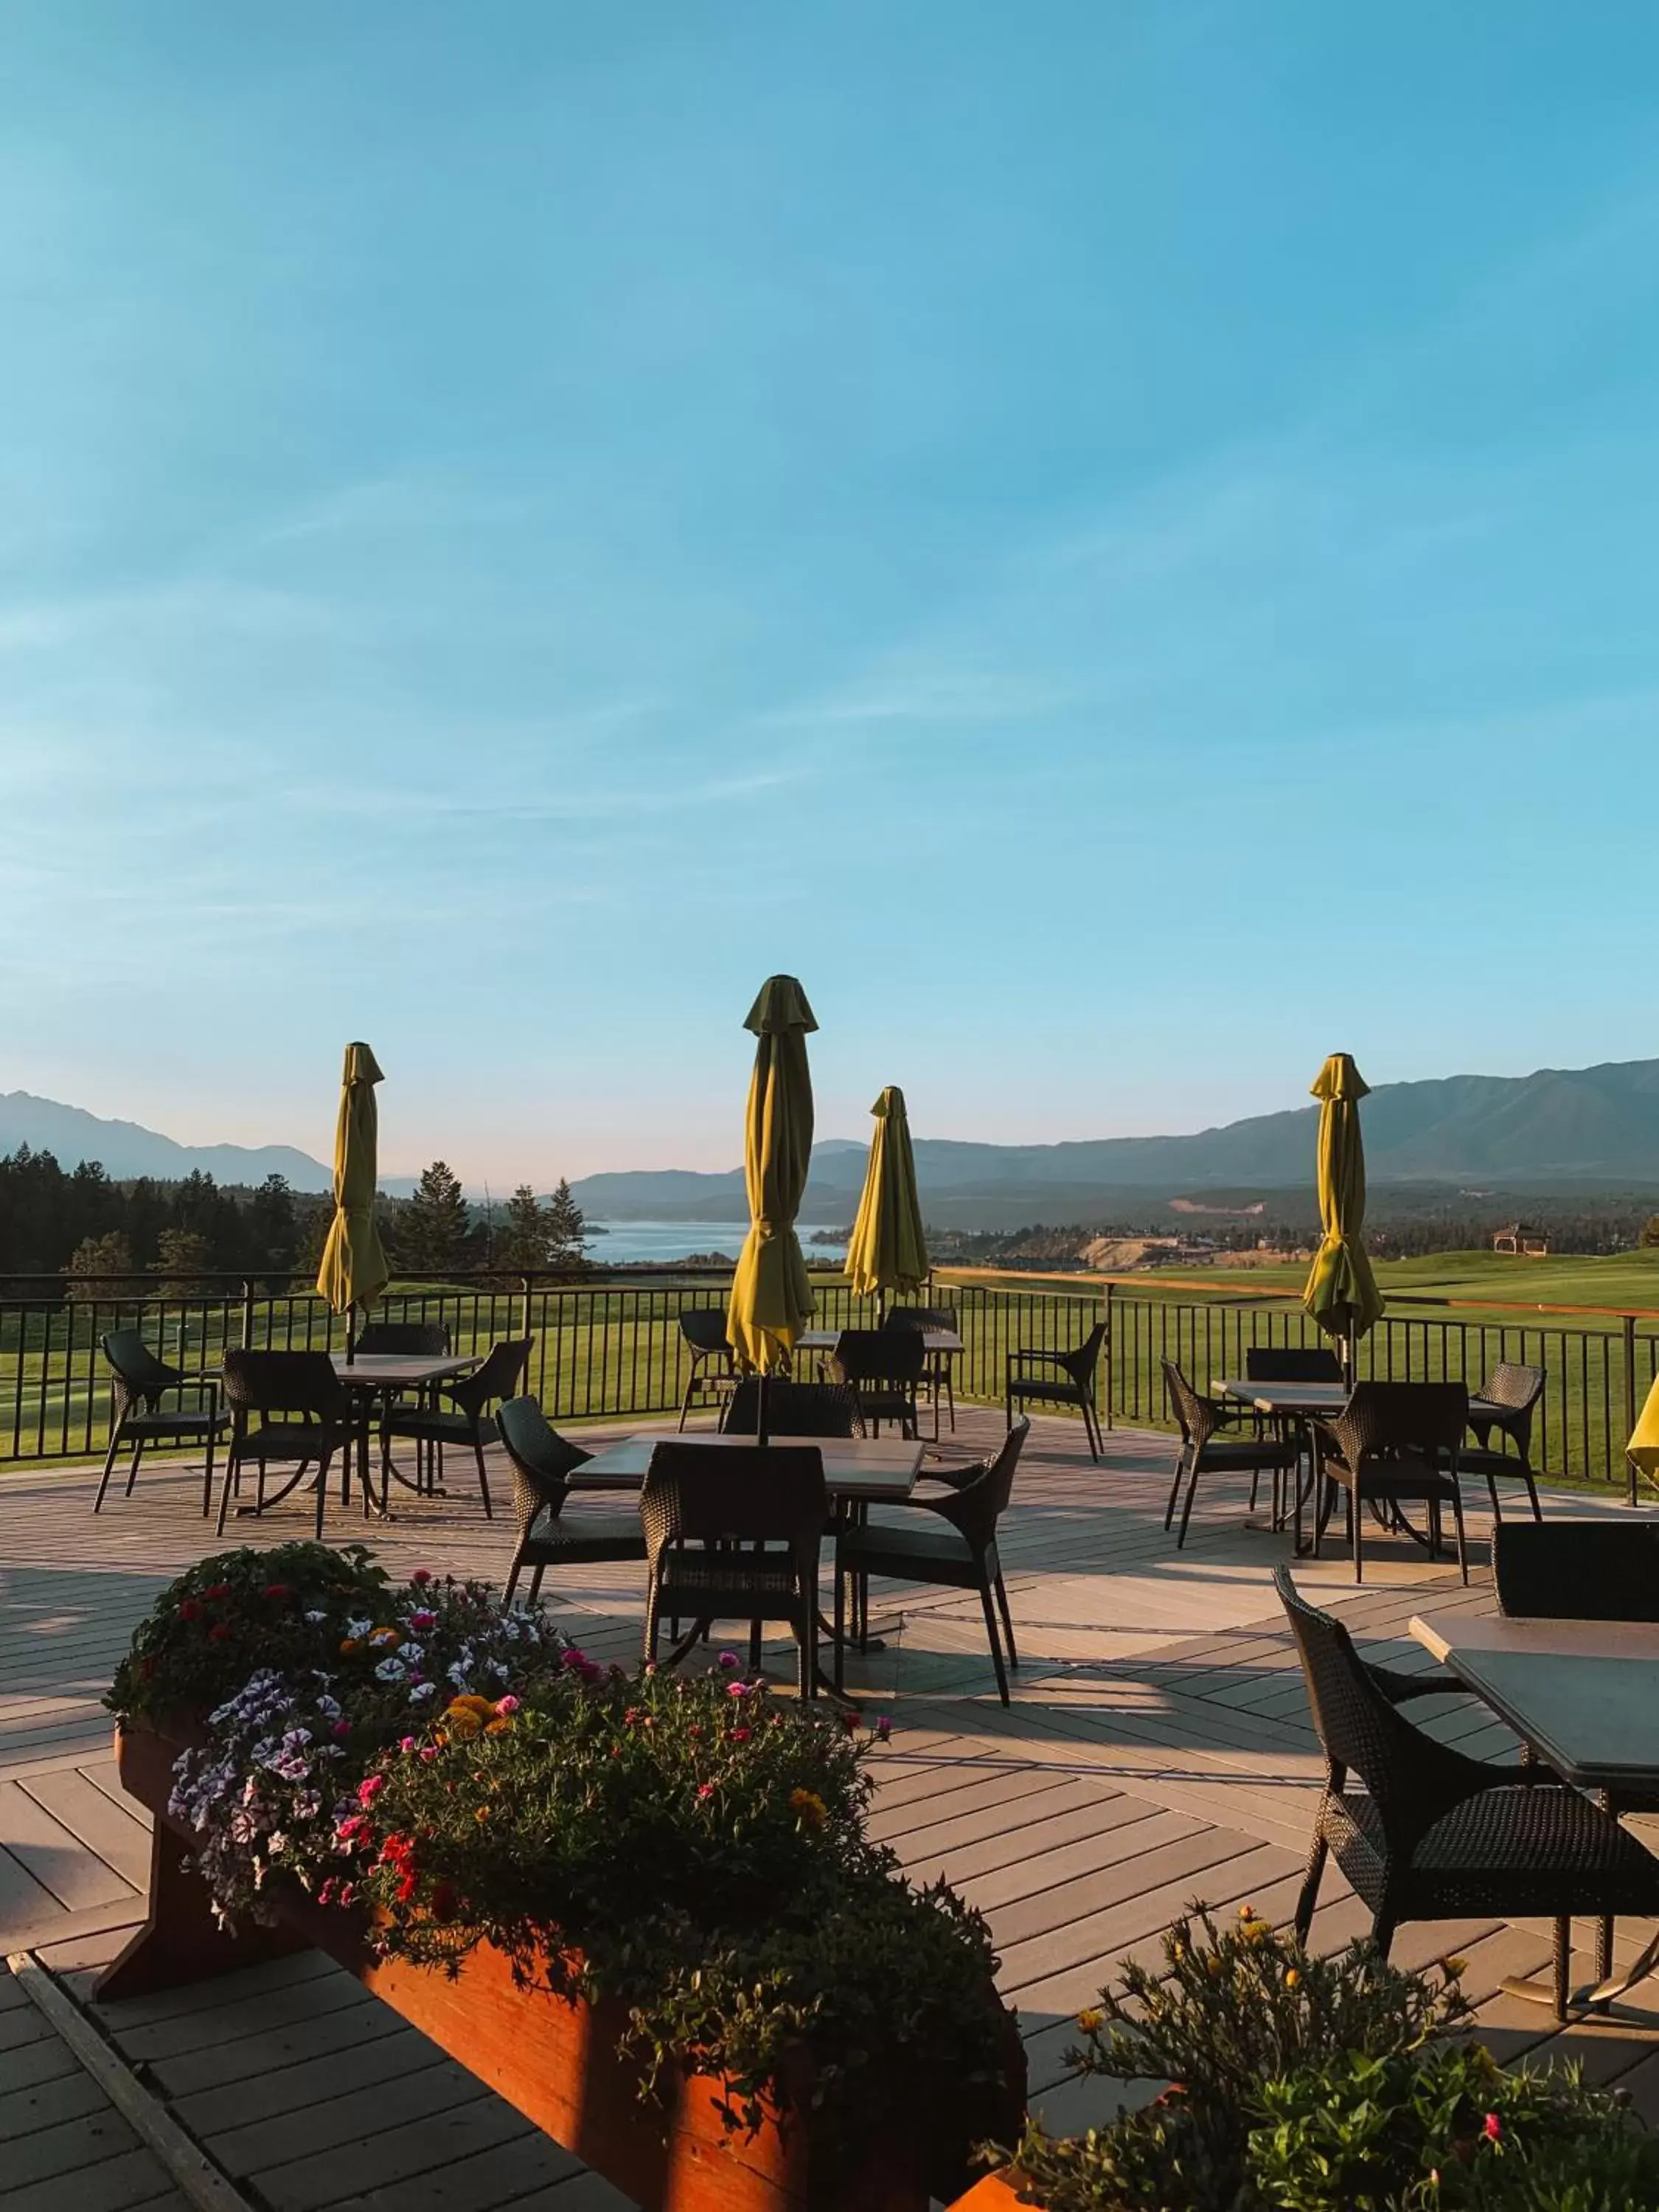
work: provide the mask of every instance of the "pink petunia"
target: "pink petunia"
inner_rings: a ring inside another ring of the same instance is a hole
[[[1495,2112],[1489,2112],[1485,2115],[1482,2125],[1482,2133],[1486,2139],[1493,2142],[1500,2141],[1504,2132],[1500,2116]]]
[[[410,1581],[412,1585],[417,1587],[423,1587],[430,1583],[434,1578],[431,1571],[422,1568],[415,1569],[410,1575]]]
[[[520,1709],[520,1700],[515,1696],[508,1693],[496,1701],[495,1711],[498,1715],[505,1717],[514,1713]]]
[[[371,1806],[374,1799],[386,1787],[385,1778],[379,1774],[371,1774],[364,1778],[360,1784],[356,1793],[359,1803],[366,1809]]]

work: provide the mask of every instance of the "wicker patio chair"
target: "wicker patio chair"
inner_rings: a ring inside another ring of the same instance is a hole
[[[503,1608],[510,1608],[521,1571],[532,1570],[527,1603],[538,1605],[544,1571],[560,1566],[646,1560],[646,1546],[638,1510],[630,1499],[626,1510],[563,1518],[564,1507],[574,1486],[571,1478],[592,1455],[560,1436],[550,1427],[535,1398],[523,1395],[501,1403],[495,1421],[508,1460],[518,1536],[504,1591]]]
[[[1265,1471],[1273,1476],[1274,1522],[1280,1518],[1280,1480],[1288,1473],[1293,1480],[1300,1456],[1297,1445],[1267,1434],[1217,1438],[1227,1422],[1229,1410],[1196,1389],[1174,1362],[1164,1358],[1162,1364],[1167,1393],[1180,1429],[1181,1441],[1164,1523],[1169,1530],[1185,1483],[1177,1548],[1183,1548],[1200,1475],[1246,1471],[1252,1475],[1250,1502],[1254,1507],[1260,1475]]]
[[[129,1441],[134,1448],[123,1494],[131,1496],[145,1448],[149,1443],[205,1443],[205,1460],[202,1511],[204,1517],[210,1512],[216,1448],[230,1419],[220,1405],[220,1384],[216,1377],[190,1374],[167,1363],[151,1351],[137,1328],[108,1332],[100,1337],[100,1349],[112,1372],[114,1416],[109,1444],[94,1505],[94,1515],[101,1510],[118,1453]],[[172,1394],[200,1395],[207,1401],[203,1407],[161,1407],[161,1399]]]
[[[660,1620],[665,1613],[693,1622],[664,1664],[676,1666],[709,1623],[720,1620],[788,1622],[799,1646],[799,1687],[804,1698],[816,1695],[818,1559],[829,1507],[821,1452],[814,1446],[718,1446],[664,1441],[654,1449],[639,1502],[648,1561],[645,1657],[656,1663]]]
[[[767,1407],[769,1435],[793,1438],[848,1439],[857,1433],[859,1416],[858,1399],[847,1385],[804,1382],[785,1378],[769,1379]],[[757,1435],[761,1386],[757,1378],[749,1377],[737,1382],[720,1425],[722,1433],[736,1436]]]
[[[1317,1557],[1338,1489],[1346,1493],[1356,1583],[1363,1580],[1363,1534],[1367,1504],[1425,1504],[1430,1555],[1437,1559],[1441,1542],[1441,1507],[1451,1505],[1462,1580],[1468,1583],[1465,1529],[1459,1480],[1461,1443],[1468,1419],[1468,1389],[1461,1382],[1367,1382],[1356,1384],[1343,1411],[1318,1425],[1324,1446],[1317,1452],[1322,1495],[1316,1507],[1312,1554]]]
[[[1478,1761],[1427,1735],[1396,1708],[1401,1700],[1359,1659],[1346,1626],[1300,1598],[1286,1567],[1274,1576],[1300,1657],[1314,1723],[1328,1765],[1295,1924],[1299,1940],[1308,1940],[1327,1857],[1334,1853],[1342,1874],[1372,1915],[1372,1938],[1385,1958],[1401,1923],[1442,1920],[1549,1918],[1555,1923],[1554,1988],[1557,2018],[1566,2014],[1571,1914],[1651,1916],[1659,1912],[1659,1861],[1583,1795],[1529,1768]]]
[[[881,1522],[844,1523],[838,1528],[836,1550],[836,1677],[838,1688],[842,1680],[847,1578],[879,1576],[899,1581],[976,1590],[980,1597],[1001,1703],[1009,1705],[1010,1692],[998,1624],[999,1611],[1010,1665],[1018,1669],[1018,1657],[996,1541],[998,1521],[1008,1505],[1019,1458],[1030,1432],[1029,1418],[1018,1416],[994,1460],[971,1473],[961,1486],[942,1496],[909,1500],[950,1524],[945,1528],[897,1527]],[[862,1627],[861,1645],[867,1641],[867,1613],[855,1601]]]
[[[1659,1622],[1659,1523],[1622,1516],[1618,1519],[1582,1519],[1496,1525],[1492,1536],[1492,1563],[1499,1612],[1516,1617]]]
[[[1473,1395],[1503,1409],[1496,1414],[1472,1413],[1468,1425],[1479,1441],[1475,1446],[1462,1443],[1456,1458],[1460,1474],[1480,1474],[1486,1480],[1496,1522],[1501,1522],[1502,1511],[1498,1483],[1505,1479],[1524,1484],[1535,1523],[1543,1518],[1529,1452],[1533,1419],[1545,1387],[1545,1371],[1541,1367],[1506,1362],[1495,1366]]]
[[[264,1510],[267,1466],[273,1462],[295,1468],[291,1489],[310,1465],[316,1465],[316,1537],[323,1536],[329,1468],[337,1451],[343,1455],[343,1500],[349,1495],[351,1455],[358,1430],[351,1395],[339,1382],[328,1353],[319,1351],[232,1349],[224,1353],[222,1389],[233,1419],[222,1484],[216,1530],[223,1535],[232,1492],[240,1490],[241,1469],[250,1460],[258,1467],[257,1510]]]
[[[682,1431],[694,1407],[708,1402],[718,1407],[733,1389],[737,1379],[733,1349],[728,1339],[726,1314],[722,1309],[689,1309],[678,1314],[679,1330],[690,1357],[690,1372],[682,1401],[678,1426]]]
[[[437,1449],[439,1482],[442,1480],[444,1448],[448,1444],[471,1449],[474,1455],[486,1518],[494,1517],[483,1446],[495,1432],[487,1410],[491,1403],[517,1395],[534,1346],[534,1338],[497,1341],[472,1373],[439,1386],[448,1406],[389,1407],[380,1425],[383,1490],[392,1468],[392,1443],[402,1437]]]
[[[928,1352],[922,1377],[933,1410],[934,1440],[939,1437],[941,1403],[948,1406],[951,1428],[954,1433],[957,1425],[953,1384],[953,1358],[948,1351]],[[908,1329],[923,1333],[932,1330],[959,1334],[960,1316],[954,1310],[900,1304],[890,1308],[881,1323],[883,1329]]]
[[[914,1439],[919,1431],[917,1396],[927,1360],[922,1336],[913,1329],[845,1330],[838,1337],[831,1361],[839,1380],[855,1392],[860,1422],[878,1437],[882,1420],[897,1423],[903,1436]]]
[[[1107,1325],[1103,1321],[1094,1327],[1082,1345],[1070,1352],[1036,1348],[1016,1349],[1007,1355],[1005,1395],[1006,1420],[1012,1427],[1017,1408],[1030,1403],[1074,1406],[1081,1411],[1091,1459],[1097,1463],[1104,1445],[1094,1397],[1096,1369],[1107,1336]],[[1031,1366],[1045,1366],[1060,1370],[1058,1374],[1036,1375],[1024,1371]]]

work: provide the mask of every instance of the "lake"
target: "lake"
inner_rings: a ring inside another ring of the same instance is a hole
[[[723,1253],[736,1260],[747,1231],[744,1222],[660,1222],[644,1220],[596,1221],[589,1224],[607,1233],[594,1237],[588,1251],[589,1259],[608,1264],[661,1264],[685,1259],[695,1254]],[[838,1260],[844,1256],[845,1243],[839,1237],[834,1244],[813,1245],[809,1240],[823,1224],[800,1224],[798,1230],[807,1260]]]

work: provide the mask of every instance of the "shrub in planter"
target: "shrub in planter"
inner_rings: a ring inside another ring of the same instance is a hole
[[[1152,2105],[1079,2138],[1054,2140],[1031,2128],[1019,2148],[1012,2181],[1049,2212],[1612,2212],[1614,2205],[1659,2205],[1659,2146],[1635,2129],[1617,2097],[1588,2088],[1574,2076],[1503,2073],[1482,2046],[1448,2034],[1468,2021],[1456,1963],[1428,1976],[1393,1969],[1362,1942],[1334,1960],[1312,1957],[1246,1909],[1224,1929],[1196,1905],[1165,1933],[1161,1972],[1132,1962],[1118,1986],[1079,2017],[1085,2043],[1069,2056],[1088,2073],[1170,2084]]]

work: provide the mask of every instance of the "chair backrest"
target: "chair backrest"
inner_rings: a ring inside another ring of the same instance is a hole
[[[1659,1622],[1659,1523],[1622,1517],[1617,1519],[1500,1522],[1492,1529],[1493,1570],[1500,1613],[1515,1617]]]
[[[237,1413],[300,1414],[335,1424],[350,1418],[351,1396],[339,1381],[329,1355],[320,1351],[229,1349],[223,1357],[222,1383],[226,1401]]]
[[[1523,1458],[1529,1460],[1533,1416],[1545,1389],[1546,1376],[1543,1367],[1504,1361],[1492,1369],[1474,1395],[1505,1409],[1499,1425],[1501,1431],[1516,1443]],[[1473,1425],[1484,1439],[1490,1436],[1488,1427],[1477,1418]]]
[[[1244,1370],[1247,1379],[1267,1382],[1340,1382],[1343,1379],[1341,1362],[1334,1351],[1322,1346],[1252,1346],[1244,1352]]]
[[[1094,1374],[1107,1334],[1107,1324],[1103,1321],[1093,1327],[1081,1346],[1073,1352],[1062,1356],[1061,1363],[1073,1379],[1080,1388],[1088,1389],[1092,1383]]]
[[[1417,1838],[1443,1812],[1481,1786],[1480,1776],[1491,1771],[1432,1738],[1399,1712],[1372,1680],[1343,1623],[1301,1599],[1286,1565],[1276,1568],[1274,1580],[1298,1650],[1314,1724],[1328,1761],[1330,1787],[1340,1791],[1349,1770],[1358,1776],[1378,1809],[1389,1852],[1407,1859]]]
[[[843,1380],[852,1385],[889,1384],[902,1389],[913,1389],[923,1375],[927,1357],[924,1338],[917,1330],[908,1328],[896,1330],[884,1328],[875,1330],[843,1329],[837,1340],[833,1356],[835,1365]]]
[[[702,1355],[730,1355],[732,1349],[727,1334],[727,1318],[724,1309],[690,1309],[682,1310],[678,1318],[682,1337],[694,1352]]]
[[[521,1534],[544,1507],[556,1518],[569,1489],[569,1475],[592,1455],[554,1431],[535,1398],[526,1395],[504,1401],[496,1411],[496,1425],[511,1468],[515,1508]]]
[[[450,1328],[441,1321],[366,1322],[356,1339],[356,1350],[361,1353],[435,1357],[447,1355],[453,1348]]]
[[[960,1485],[949,1498],[928,1502],[932,1507],[952,1523],[975,1550],[982,1553],[994,1539],[998,1522],[1009,1505],[1019,1459],[1030,1436],[1030,1422],[1023,1415],[1012,1423],[996,1456]]]
[[[501,1340],[492,1346],[484,1358],[471,1375],[457,1378],[446,1387],[450,1398],[469,1413],[477,1414],[493,1400],[507,1398],[517,1394],[536,1342],[533,1338]]]
[[[1364,1382],[1356,1384],[1340,1413],[1333,1416],[1328,1425],[1346,1464],[1358,1471],[1364,1463],[1404,1458],[1432,1462],[1440,1451],[1456,1453],[1468,1424],[1468,1391],[1462,1382]]]
[[[881,1324],[883,1330],[907,1329],[921,1331],[940,1330],[957,1332],[958,1326],[958,1316],[954,1310],[909,1305],[896,1305],[888,1310]]]
[[[664,1547],[671,1544],[724,1542],[787,1544],[801,1560],[817,1557],[829,1510],[821,1452],[815,1446],[721,1446],[664,1440],[653,1450],[639,1501],[647,1548],[653,1568]]]
[[[1219,1425],[1218,1413],[1211,1401],[1196,1390],[1174,1361],[1164,1358],[1161,1364],[1168,1396],[1186,1445],[1201,1448]]]
[[[131,1396],[144,1396],[167,1390],[182,1379],[181,1372],[160,1358],[146,1343],[139,1329],[114,1330],[100,1336],[100,1348],[120,1383]]]
[[[808,1383],[774,1378],[768,1382],[768,1429],[770,1435],[793,1437],[850,1438],[857,1432],[858,1404],[855,1392],[845,1385]],[[738,1436],[758,1434],[760,1387],[757,1378],[746,1378],[737,1384],[720,1425],[722,1432]]]

